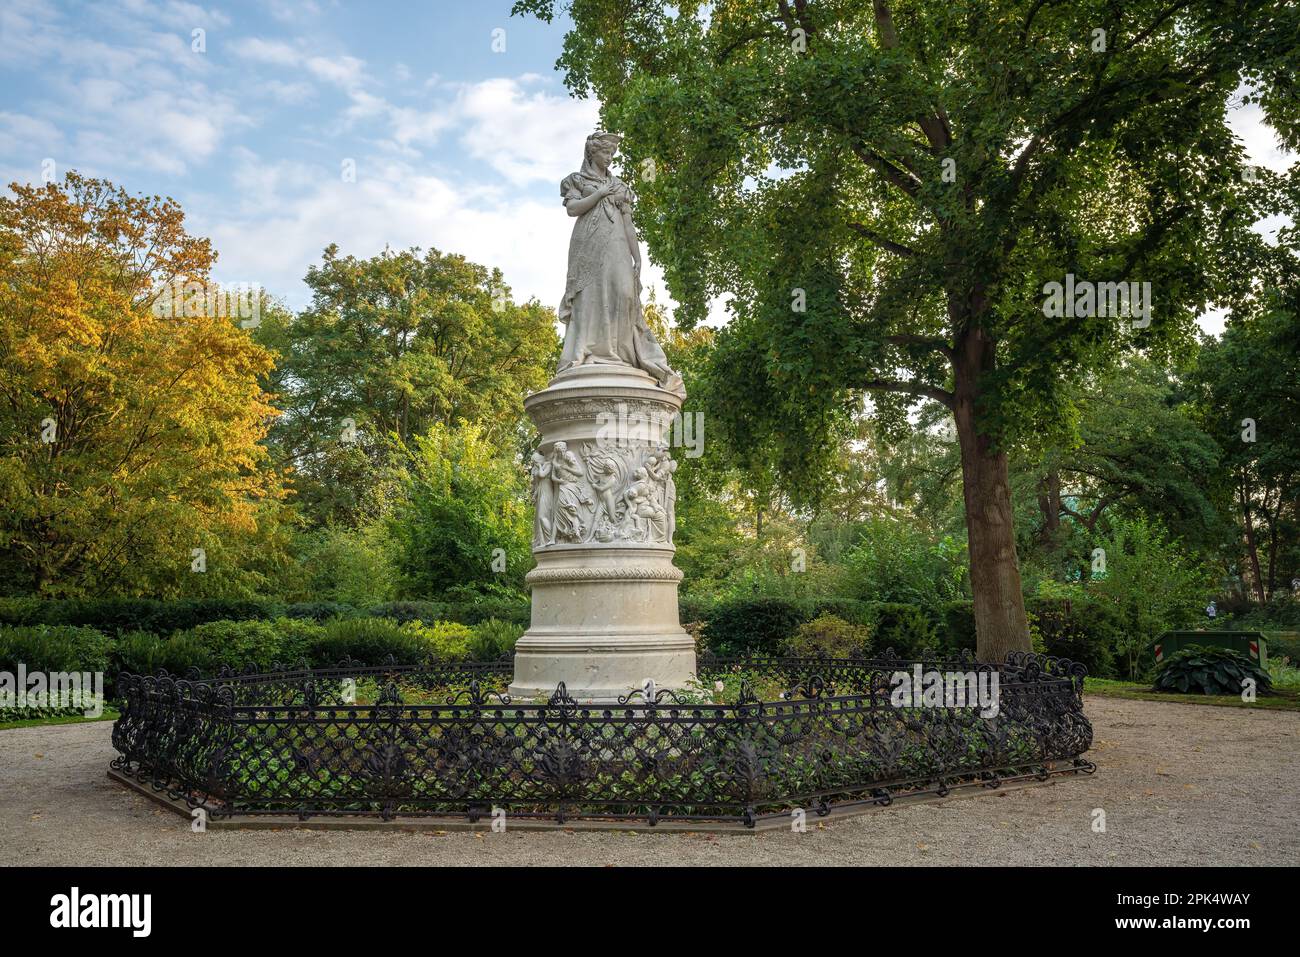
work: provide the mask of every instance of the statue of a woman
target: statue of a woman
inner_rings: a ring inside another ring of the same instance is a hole
[[[610,173],[609,165],[621,136],[599,131],[587,137],[582,169],[563,179],[560,189],[568,214],[577,219],[570,242],[566,288],[557,316],[568,325],[559,370],[590,363],[631,365],[652,374],[662,388],[682,396],[686,395],[680,376],[669,367],[663,351],[645,321],[640,300],[640,251],[631,215],[634,196],[626,184]]]

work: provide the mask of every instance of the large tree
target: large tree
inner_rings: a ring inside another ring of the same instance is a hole
[[[172,200],[131,195],[119,187],[72,173],[60,184],[10,186],[11,195],[0,199],[0,564],[6,590],[73,596],[115,593],[168,595],[258,590],[284,544],[275,542],[282,483],[268,467],[262,440],[275,413],[258,380],[269,372],[274,356],[253,342],[240,314],[229,314],[206,281],[214,256],[208,241],[187,234],[181,208]],[[175,281],[187,286],[180,297],[171,294]]]
[[[1283,0],[1071,0],[994,0],[971,5],[911,0],[784,0],[673,4],[643,0],[569,0],[570,30],[560,62],[574,93],[599,95],[606,125],[624,133],[625,169],[640,193],[639,223],[688,325],[704,316],[713,298],[728,292],[734,318],[716,348],[717,369],[732,385],[726,401],[707,408],[710,425],[739,434],[741,447],[769,450],[792,487],[809,489],[835,443],[828,438],[870,391],[879,411],[900,413],[899,403],[929,398],[952,412],[957,430],[980,656],[990,660],[1029,646],[1013,525],[1006,449],[1021,431],[1061,429],[1063,394],[1084,372],[1104,367],[1123,349],[1186,342],[1204,305],[1247,283],[1261,240],[1248,226],[1274,208],[1276,181],[1267,172],[1243,177],[1243,151],[1225,121],[1229,102],[1246,84],[1288,144],[1300,140],[1295,84],[1300,7]],[[1150,314],[1128,318],[1096,308],[1044,308],[1047,282],[1067,283],[1067,274],[1093,283],[1150,282]],[[514,10],[551,19],[555,0],[519,0]]]
[[[1224,465],[1222,480],[1236,507],[1246,575],[1256,600],[1263,603],[1274,597],[1277,587],[1290,588],[1293,576],[1300,576],[1300,281],[1300,260],[1292,260],[1290,289],[1266,289],[1254,305],[1234,314],[1220,339],[1205,341],[1200,354],[1196,382],[1199,387],[1205,426],[1222,444]]]
[[[299,472],[298,488],[310,520],[352,525],[385,512],[385,490],[392,490],[397,465],[414,439],[436,425],[453,426],[461,420],[479,425],[490,442],[519,446],[523,396],[544,386],[557,346],[553,311],[535,302],[513,303],[499,271],[435,250],[385,251],[369,259],[343,256],[333,244],[325,250],[322,264],[310,268],[306,280],[313,293],[312,306],[296,316],[277,314],[259,330],[260,338],[283,355],[271,384],[285,413],[271,435],[276,456]]]

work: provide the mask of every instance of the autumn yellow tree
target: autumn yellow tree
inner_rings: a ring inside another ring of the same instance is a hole
[[[186,234],[181,207],[174,200],[131,195],[118,186],[72,173],[60,184],[10,185],[11,196],[0,198],[0,565],[6,591],[72,596],[118,594],[170,596],[252,590],[274,544],[282,491],[281,479],[267,468],[262,440],[276,411],[258,382],[272,367],[274,356],[249,337],[256,318],[230,314],[208,280],[214,257],[209,241]]]

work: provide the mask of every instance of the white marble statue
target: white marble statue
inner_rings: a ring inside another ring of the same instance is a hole
[[[621,138],[615,134],[599,131],[587,137],[582,168],[561,181],[560,191],[568,214],[576,218],[570,244],[566,288],[557,316],[568,325],[558,371],[586,364],[629,365],[646,371],[666,390],[680,396],[686,395],[680,376],[670,368],[663,351],[645,321],[640,300],[640,251],[632,218],[633,194],[628,186],[610,172],[609,164]]]

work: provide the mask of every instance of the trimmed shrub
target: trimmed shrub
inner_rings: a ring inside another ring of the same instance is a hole
[[[259,671],[269,670],[276,664],[292,664],[304,655],[307,636],[302,629],[304,622],[287,619],[274,621],[249,620],[208,622],[177,634],[170,640],[179,639],[188,647],[192,641],[203,649],[201,662],[193,663],[205,672],[226,666],[238,672],[251,668]]]
[[[1101,678],[1113,677],[1116,673],[1114,650],[1124,631],[1118,613],[1104,602],[1054,598],[1031,598],[1026,603],[1031,619],[1031,629],[1041,636],[1044,651],[1049,655],[1067,658],[1085,665],[1090,675]]]
[[[320,622],[339,617],[354,617],[358,612],[352,605],[336,602],[300,602],[288,605],[282,610],[283,617],[294,619],[308,619]]]
[[[0,670],[17,676],[19,664],[23,665],[29,675],[35,672],[56,673],[105,673],[105,694],[110,694],[109,656],[112,641],[96,629],[81,627],[35,625],[0,627]],[[30,701],[22,708],[0,706],[0,720],[7,720],[82,714],[90,704],[74,698],[70,701],[54,702],[35,709]],[[57,687],[52,680],[45,691],[56,691]],[[14,692],[27,691],[30,686],[25,685]]]
[[[405,601],[384,603],[367,609],[366,614],[375,617],[387,618],[400,622],[418,621],[428,625],[441,621],[450,621],[472,626],[491,618],[527,626],[531,619],[531,606],[529,602],[496,599],[471,602]]]
[[[972,600],[947,602],[942,609],[944,624],[944,651],[955,655],[967,650],[974,654],[977,647],[977,632]]]
[[[822,656],[838,658],[867,654],[871,643],[871,634],[869,629],[861,625],[851,623],[834,615],[824,614],[811,621],[800,625],[788,643],[787,649],[794,657]]]
[[[479,661],[493,661],[512,651],[525,630],[521,625],[490,618],[474,626],[469,648],[471,657]]]
[[[719,656],[763,656],[779,654],[805,617],[794,604],[780,599],[761,599],[724,601],[714,606],[705,622],[705,638],[711,651]]]
[[[18,663],[25,664],[27,672],[108,672],[110,665],[111,639],[97,629],[78,626],[54,626],[40,624],[31,626],[12,626],[0,627],[0,670],[16,674]]]
[[[429,656],[441,660],[462,660],[470,657],[470,650],[474,635],[473,629],[469,626],[456,621],[438,621],[429,626],[419,622],[411,622],[402,627],[427,644]]]
[[[369,607],[365,612],[366,616],[389,619],[401,623],[419,621],[429,624],[446,618],[446,607],[445,603],[426,601],[399,601],[383,603]]]
[[[179,634],[164,638],[150,632],[137,631],[120,636],[114,644],[112,656],[114,679],[123,671],[143,675],[152,675],[164,670],[171,674],[184,676],[192,666],[206,677],[216,670],[212,663],[211,649],[199,638],[191,634]]]
[[[445,604],[441,619],[472,626],[492,618],[517,624],[527,627],[531,621],[531,602],[506,599],[488,599],[471,602],[450,602]]]
[[[907,658],[931,657],[939,654],[941,645],[938,632],[932,620],[916,605],[901,603],[880,603],[875,606],[875,623],[873,631],[873,644],[876,654],[882,654],[891,647],[898,657]]]
[[[0,625],[17,626],[27,626],[40,623],[41,610],[44,603],[41,599],[25,597],[6,597],[0,599]]]
[[[107,634],[123,634],[134,631],[147,631],[164,635],[220,620],[261,620],[274,617],[278,609],[276,603],[250,600],[206,599],[171,601],[129,598],[87,600],[77,599],[60,600],[10,599],[11,604],[0,608],[0,617],[22,618],[26,623],[93,627]]]
[[[428,660],[432,651],[429,640],[411,627],[411,621],[404,625],[392,619],[376,618],[340,618],[321,624],[321,633],[307,650],[310,663],[317,667],[329,666],[347,657],[367,664],[381,664],[390,656],[400,664],[417,664]],[[424,627],[415,622],[417,628]]]
[[[1272,692],[1271,677],[1251,659],[1242,653],[1226,648],[1191,645],[1165,659],[1158,668],[1153,690],[1162,692],[1197,693],[1208,695],[1240,695],[1246,679],[1254,679],[1256,693],[1267,694]]]
[[[836,617],[851,624],[869,628],[873,625],[877,618],[877,603],[849,598],[837,598],[818,601],[811,603],[807,611],[807,616],[810,620],[828,615]]]
[[[711,599],[688,597],[679,597],[679,621],[684,625],[690,623],[706,621],[716,602]]]

